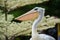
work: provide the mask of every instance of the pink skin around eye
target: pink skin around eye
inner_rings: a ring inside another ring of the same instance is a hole
[[[19,18],[17,20],[25,21],[26,20],[32,20],[38,17],[38,12],[32,12],[34,13],[30,13]]]

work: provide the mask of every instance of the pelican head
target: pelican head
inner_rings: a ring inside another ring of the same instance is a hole
[[[32,10],[39,12],[40,14],[45,13],[45,8],[40,7],[36,7]]]

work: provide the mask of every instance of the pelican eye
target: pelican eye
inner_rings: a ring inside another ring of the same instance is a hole
[[[38,10],[38,8],[35,8],[35,10]]]

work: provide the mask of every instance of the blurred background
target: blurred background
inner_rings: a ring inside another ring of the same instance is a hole
[[[41,3],[37,3],[26,5],[20,7],[16,7],[16,8],[12,10],[11,8],[11,11],[8,12],[8,14],[12,14],[14,17],[15,18],[25,13],[35,7],[42,7],[46,9],[45,12],[46,10],[45,15],[46,16],[47,15],[54,16],[60,18],[60,0],[47,0],[49,1],[45,1]],[[48,29],[41,32],[52,36],[57,40],[58,36],[58,33],[60,33],[58,30],[59,27],[59,31],[60,30],[60,26],[57,27],[57,23],[54,28]],[[27,40],[32,36],[21,35],[20,36],[13,38],[16,40]],[[1,11],[3,9],[5,8],[0,6]],[[28,1],[28,3],[29,3],[29,2]],[[59,40],[60,40],[60,39],[59,38]]]
[[[42,7],[46,9],[45,12],[46,10],[45,15],[45,16],[48,15],[54,16],[60,18],[60,0],[51,0],[47,1],[44,1],[46,2],[36,4],[26,5],[22,7],[18,8],[17,9],[10,12],[12,14],[16,17],[17,17],[21,15],[28,11],[37,6],[38,7]],[[57,27],[55,27],[51,29],[44,30],[46,34],[53,36],[55,39],[56,37],[56,40],[57,40],[57,32],[59,33],[57,29]],[[26,37],[22,36],[18,36],[20,37],[24,37],[21,39],[21,40],[25,39],[28,40],[29,38],[31,37],[25,36]],[[60,26],[58,27],[60,28]],[[16,15],[16,13],[17,13],[17,14]],[[60,40],[60,39],[59,38],[59,40]],[[60,30],[60,29],[59,29],[59,30]],[[28,39],[27,39],[27,38],[28,38]]]

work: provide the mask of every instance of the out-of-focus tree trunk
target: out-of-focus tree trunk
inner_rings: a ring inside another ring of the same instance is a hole
[[[4,2],[4,6],[5,18],[6,22],[7,20],[7,16],[8,12],[7,7],[7,0],[5,0]]]
[[[58,36],[60,36],[60,22],[58,25]]]

